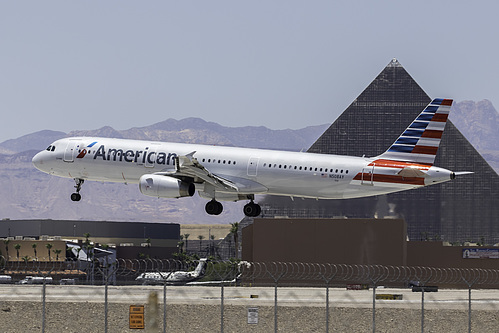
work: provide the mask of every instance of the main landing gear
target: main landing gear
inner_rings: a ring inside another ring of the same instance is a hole
[[[244,206],[243,211],[246,216],[251,217],[257,217],[261,212],[261,206],[253,202],[253,200],[252,199],[249,203]]]
[[[222,213],[223,209],[223,205],[219,202],[214,199],[213,199],[207,203],[205,207],[205,211],[210,215],[219,215]],[[259,204],[254,203],[253,198],[249,203],[244,206],[243,211],[246,216],[251,217],[257,217],[261,212],[261,208]]]
[[[81,200],[81,196],[79,192],[83,183],[84,183],[84,179],[76,178],[74,179],[76,184],[74,187],[76,188],[76,192],[71,194],[71,200],[74,201],[79,201]]]
[[[213,199],[207,203],[205,207],[205,211],[210,215],[219,215],[222,213],[223,209],[223,205],[219,202],[214,199]]]

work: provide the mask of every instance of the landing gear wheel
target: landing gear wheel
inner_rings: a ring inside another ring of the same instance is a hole
[[[257,217],[261,212],[261,206],[253,202],[249,202],[251,203],[246,204],[243,209],[244,214],[249,217]]]
[[[222,213],[223,209],[223,205],[219,202],[213,199],[206,204],[205,208],[206,212],[210,215],[219,215]]]
[[[81,199],[81,195],[78,193],[72,193],[71,196],[71,200],[74,201],[80,201]]]
[[[76,185],[74,186],[76,190],[76,192],[71,194],[71,200],[74,201],[79,201],[81,200],[81,196],[79,193],[79,192],[81,189],[82,184],[84,183],[84,179],[77,178],[73,179],[75,180]]]

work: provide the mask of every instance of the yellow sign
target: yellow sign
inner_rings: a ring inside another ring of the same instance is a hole
[[[144,321],[144,305],[130,305],[129,320],[129,328],[132,329],[143,329],[145,328]]]

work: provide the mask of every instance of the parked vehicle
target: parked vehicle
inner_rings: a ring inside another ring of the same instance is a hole
[[[60,285],[75,285],[75,279],[71,278],[64,278],[66,279],[61,279],[60,281]]]
[[[52,277],[40,277],[26,276],[23,280],[19,281],[19,284],[44,284],[42,283],[48,284],[52,284],[53,280]]]
[[[7,284],[12,283],[12,277],[9,275],[0,275],[0,283],[3,284]]]

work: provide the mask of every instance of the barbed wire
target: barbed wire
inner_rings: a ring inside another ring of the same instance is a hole
[[[314,285],[328,285],[365,284],[375,286],[384,285],[396,287],[405,287],[410,284],[422,286],[435,285],[451,288],[468,288],[474,286],[479,286],[483,288],[494,288],[499,287],[499,269],[465,268],[451,268],[415,266],[371,265],[291,262],[268,262],[224,261],[208,260],[200,281],[218,281],[254,285],[278,284],[301,285],[305,286]],[[165,276],[178,271],[193,271],[198,264],[198,260],[186,261],[174,259],[118,259],[102,258],[90,260],[46,260],[42,258],[30,261],[26,260],[8,260],[0,255],[0,274],[9,275],[18,280],[25,276],[48,276],[58,279],[70,277],[76,279],[80,284],[84,281],[95,283],[101,283],[106,278],[114,284],[127,283],[133,282],[140,274],[150,272],[165,273]]]

